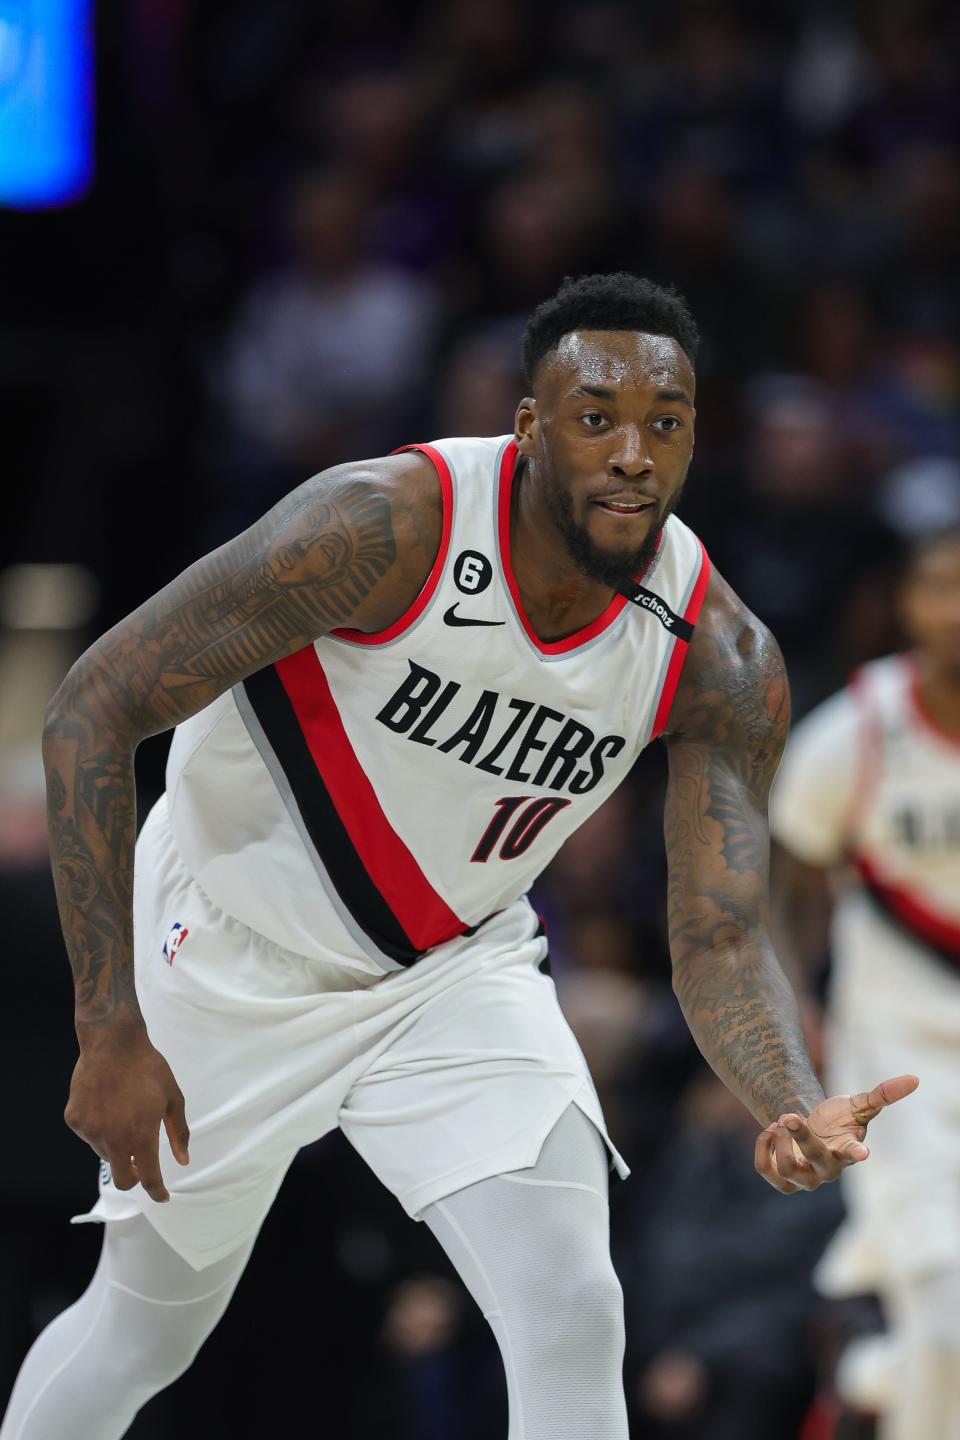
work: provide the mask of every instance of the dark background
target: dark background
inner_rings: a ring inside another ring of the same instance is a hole
[[[624,267],[677,285],[701,325],[697,454],[681,511],[745,601],[772,627],[786,653],[798,714],[844,682],[852,667],[898,643],[890,590],[903,541],[960,513],[960,76],[957,8],[933,3],[510,3],[500,0],[393,5],[384,0],[143,0],[97,12],[97,178],[77,205],[30,213],[0,210],[0,422],[4,523],[0,529],[0,909],[4,932],[0,1064],[6,1126],[0,1175],[0,1393],[36,1331],[82,1289],[95,1261],[99,1230],[64,1223],[92,1202],[97,1162],[60,1121],[74,1055],[69,981],[45,858],[38,730],[43,705],[80,649],[193,559],[250,522],[293,485],[323,466],[439,435],[506,432],[522,388],[517,359],[524,316],[568,274]],[[634,1436],[789,1440],[829,1382],[829,1357],[840,1319],[814,1300],[809,1271],[840,1213],[835,1189],[786,1203],[752,1176],[753,1123],[703,1071],[672,998],[662,924],[661,756],[655,747],[605,809],[569,843],[538,887],[563,1003],[593,1066],[614,1137],[636,1172],[612,1200],[615,1252],[631,1320],[627,1373]],[[409,1222],[337,1134],[304,1151],[291,1172],[232,1307],[190,1374],[141,1414],[132,1436],[288,1433],[298,1415],[325,1437],[490,1437],[507,1429],[499,1357],[426,1232]],[[162,789],[164,739],[140,751],[141,814]],[[664,1400],[664,1353],[688,1370]]]

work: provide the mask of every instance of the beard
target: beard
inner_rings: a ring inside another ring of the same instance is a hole
[[[645,539],[638,547],[601,547],[594,542],[587,528],[575,519],[569,492],[551,485],[546,494],[547,504],[552,520],[564,541],[571,557],[578,569],[589,578],[614,590],[621,591],[631,588],[634,582],[643,575],[655,556],[659,545],[662,527],[680,499],[683,487],[678,490],[669,503],[659,509]]]

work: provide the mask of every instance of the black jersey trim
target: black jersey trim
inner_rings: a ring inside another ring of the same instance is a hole
[[[688,643],[693,638],[695,625],[674,611],[663,598],[641,584],[634,584],[620,591],[632,604],[651,613],[669,633]]]
[[[243,680],[243,689],[286,778],[310,839],[338,895],[360,930],[386,955],[404,967],[412,964],[426,952],[417,949],[366,869],[337,810],[322,777],[315,764],[291,702],[273,665]]]

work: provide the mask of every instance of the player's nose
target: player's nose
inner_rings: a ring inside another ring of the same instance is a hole
[[[608,455],[608,467],[612,474],[636,478],[652,473],[654,466],[647,444],[644,429],[636,426],[625,426],[617,431],[614,443]]]

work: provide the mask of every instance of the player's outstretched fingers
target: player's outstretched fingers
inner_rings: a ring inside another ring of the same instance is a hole
[[[851,1096],[851,1109],[856,1123],[866,1125],[880,1113],[882,1109],[899,1101],[915,1091],[919,1085],[919,1077],[907,1073],[882,1082],[869,1092],[863,1092]]]
[[[782,1123],[778,1123],[774,1130],[774,1161],[778,1172],[781,1177],[793,1183],[796,1188],[807,1190],[815,1189],[820,1183],[820,1178],[811,1162],[795,1148],[793,1135]]]
[[[783,1194],[791,1194],[796,1192],[797,1186],[781,1176],[774,1162],[774,1148],[778,1127],[775,1122],[761,1132],[757,1139],[755,1150],[755,1169],[767,1182]]]
[[[117,1190],[126,1191],[134,1188],[139,1182],[139,1176],[134,1168],[130,1154],[124,1154],[122,1150],[112,1148],[104,1155],[110,1167],[112,1183]]]
[[[838,1175],[843,1163],[823,1142],[811,1129],[803,1117],[791,1112],[780,1117],[779,1123],[789,1134],[792,1140],[814,1171],[819,1180],[833,1180]],[[778,1150],[778,1167],[780,1163]]]
[[[190,1133],[186,1119],[184,1097],[178,1089],[169,1104],[164,1119],[164,1124],[173,1155],[180,1165],[189,1165],[189,1145]]]
[[[164,1183],[160,1167],[158,1149],[159,1134],[154,1134],[149,1137],[142,1136],[134,1142],[134,1150],[131,1156],[131,1163],[137,1178],[150,1198],[159,1204],[169,1201],[169,1193]]]
[[[868,1159],[870,1153],[869,1149],[863,1141],[859,1140],[854,1136],[849,1136],[834,1147],[832,1152],[835,1156],[841,1169]]]

